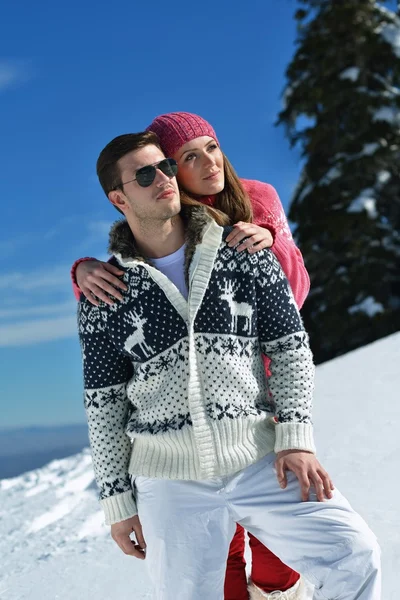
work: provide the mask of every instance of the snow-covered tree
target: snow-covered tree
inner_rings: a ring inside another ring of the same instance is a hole
[[[295,237],[303,253],[311,279],[311,291],[303,310],[303,316],[310,335],[316,362],[321,362],[363,345],[400,329],[400,17],[385,5],[393,3],[370,0],[299,0],[297,48],[294,57],[287,70],[287,84],[284,93],[284,107],[279,116],[278,123],[284,124],[291,144],[300,147],[303,159],[302,173],[291,203],[289,217],[295,227]]]

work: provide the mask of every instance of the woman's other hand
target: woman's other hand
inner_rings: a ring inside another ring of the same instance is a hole
[[[232,232],[227,236],[226,240],[229,246],[233,247],[240,243],[240,245],[235,249],[239,252],[247,249],[249,253],[254,253],[266,248],[270,248],[273,244],[274,240],[272,233],[267,229],[251,223],[239,222],[234,225]]]
[[[118,289],[127,290],[126,285],[117,277],[122,276],[124,272],[108,262],[103,262],[95,260],[82,261],[77,265],[75,275],[78,286],[87,299],[95,306],[99,305],[99,300],[103,300],[106,304],[110,305],[114,304],[114,300],[108,296],[111,296],[119,300],[124,299]]]

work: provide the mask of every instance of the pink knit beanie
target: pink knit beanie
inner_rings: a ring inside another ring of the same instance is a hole
[[[210,136],[219,144],[214,130],[209,123],[199,116],[191,113],[181,112],[173,112],[156,117],[146,130],[154,132],[158,137],[164,153],[167,157],[172,157],[176,151],[186,143],[200,136]]]

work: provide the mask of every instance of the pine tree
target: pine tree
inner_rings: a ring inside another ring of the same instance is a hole
[[[301,6],[295,14],[298,24],[297,51],[287,70],[287,83],[284,93],[285,104],[277,123],[284,124],[291,144],[300,146],[304,163],[300,179],[292,200],[289,216],[295,227],[294,235],[302,251],[311,279],[311,291],[303,309],[303,317],[310,336],[316,362],[322,362],[394,332],[400,330],[400,17],[381,2],[369,0],[299,0]]]

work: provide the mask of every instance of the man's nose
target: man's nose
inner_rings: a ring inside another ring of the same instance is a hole
[[[156,185],[160,187],[161,186],[171,179],[171,177],[162,172],[159,168],[156,168]]]

